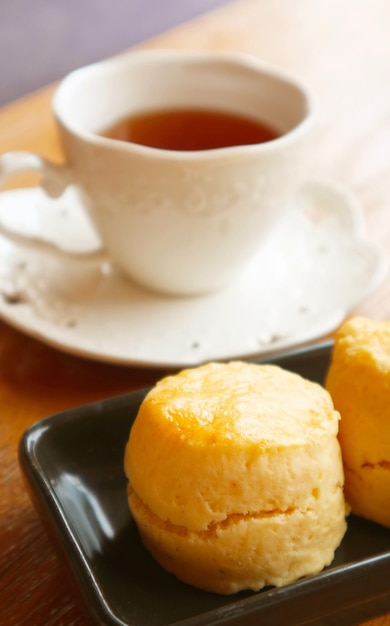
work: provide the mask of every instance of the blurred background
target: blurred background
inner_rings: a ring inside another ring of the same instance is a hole
[[[228,2],[228,0],[0,0],[0,106],[4,105],[61,78],[71,70],[91,62],[97,61],[120,52],[161,32]]]

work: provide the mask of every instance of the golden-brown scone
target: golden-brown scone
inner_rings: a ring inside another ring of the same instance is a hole
[[[327,378],[326,385],[341,416],[339,439],[341,444],[344,463],[346,498],[354,513],[390,527],[390,322],[376,321],[360,317],[354,317],[343,324],[336,334],[332,360]]]
[[[337,436],[339,416],[326,389],[276,366],[232,362],[227,364],[210,363],[163,379],[149,393],[142,404],[130,434],[125,456],[125,470],[129,480],[129,505],[145,545],[161,565],[185,582],[209,591],[227,594],[244,589],[258,590],[266,585],[283,585],[302,576],[316,573],[331,562],[346,529],[342,460]]]

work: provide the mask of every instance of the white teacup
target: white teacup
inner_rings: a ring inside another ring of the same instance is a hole
[[[96,228],[109,259],[131,279],[152,290],[179,295],[206,293],[223,288],[241,272],[271,233],[279,219],[289,208],[289,200],[303,180],[307,151],[306,140],[313,121],[312,101],[306,90],[295,80],[280,74],[256,59],[243,54],[171,51],[135,52],[77,70],[63,80],[53,97],[53,109],[58,125],[66,158],[66,166],[56,166],[31,153],[9,153],[0,157],[0,180],[18,171],[37,169],[42,172],[41,185],[52,195],[60,193],[70,182],[78,186],[87,212]],[[279,137],[268,142],[197,150],[162,149],[104,137],[100,133],[122,118],[141,112],[184,108],[224,111],[258,120],[277,129]]]

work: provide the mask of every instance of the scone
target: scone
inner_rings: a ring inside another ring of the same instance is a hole
[[[345,475],[345,491],[347,500],[356,514],[390,527],[390,322],[375,321],[360,317],[355,317],[344,323],[336,334],[332,360],[327,378],[326,385],[341,416],[339,439],[341,443]]]
[[[131,431],[125,454],[125,470],[129,480],[128,493],[129,505],[144,544],[163,567],[183,581],[208,591],[227,594],[246,589],[258,590],[267,585],[281,586],[302,576],[317,573],[332,560],[346,529],[342,461],[337,435],[339,418],[327,390],[277,366],[231,362],[227,364],[210,363],[163,379],[149,392],[142,404]]]

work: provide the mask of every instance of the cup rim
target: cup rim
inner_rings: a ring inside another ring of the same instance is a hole
[[[65,131],[82,140],[92,145],[103,147],[118,147],[119,142],[122,152],[129,152],[151,158],[178,160],[194,160],[219,157],[236,157],[244,154],[250,156],[253,152],[267,153],[288,145],[307,133],[313,125],[315,114],[315,101],[313,93],[297,78],[266,63],[259,57],[244,52],[180,50],[172,49],[146,49],[127,52],[120,55],[77,68],[66,75],[58,85],[53,95],[52,102],[52,111],[57,122]],[[244,67],[261,72],[275,79],[290,85],[300,92],[306,105],[306,116],[287,132],[269,141],[260,143],[228,146],[210,149],[196,150],[174,150],[154,147],[102,136],[97,133],[80,128],[67,120],[67,116],[63,109],[62,99],[69,87],[82,81],[84,75],[92,72],[111,71],[135,62],[139,59],[146,61],[160,60],[164,58],[175,60],[185,63],[196,61],[205,63],[212,62],[222,62]]]

